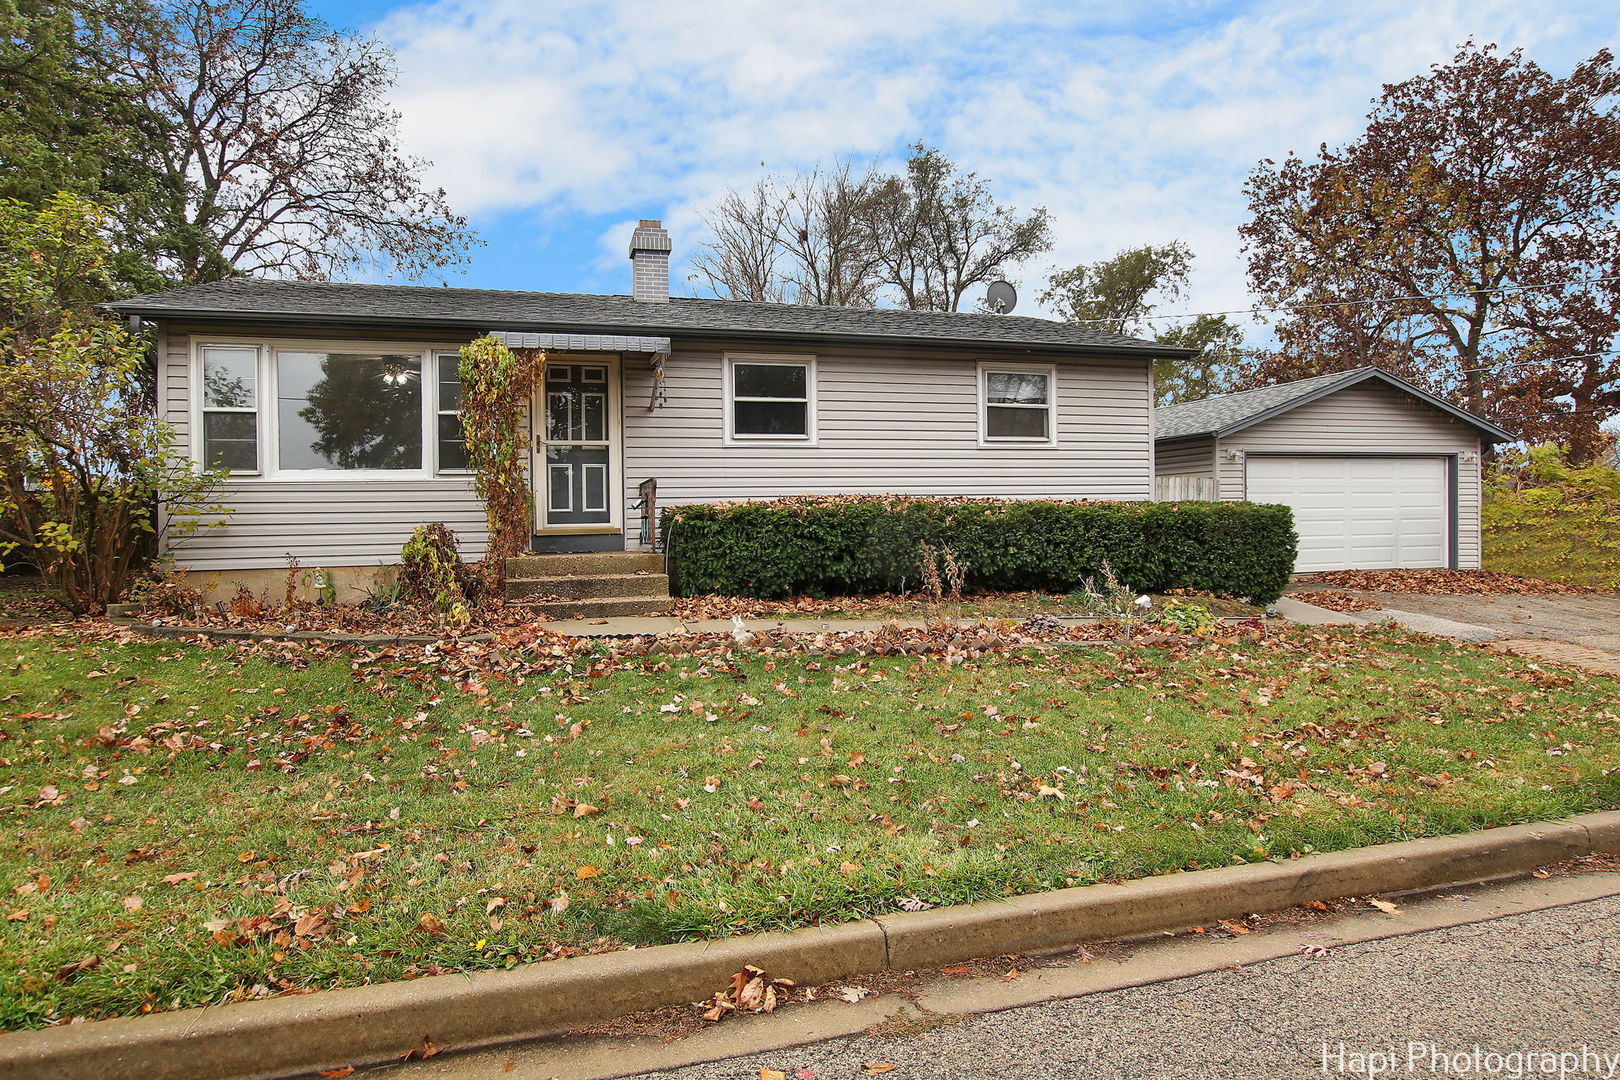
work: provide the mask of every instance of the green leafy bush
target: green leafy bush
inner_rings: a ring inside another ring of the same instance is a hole
[[[442,523],[431,523],[416,527],[402,549],[396,587],[399,600],[409,605],[438,613],[455,625],[465,625],[470,618],[469,602],[475,599],[479,584],[478,576],[462,561],[455,533]]]
[[[1620,587],[1620,470],[1598,463],[1582,466],[1570,465],[1565,449],[1552,443],[1508,453],[1488,469],[1482,518],[1483,562],[1485,569],[1594,587]]]
[[[851,595],[904,590],[919,585],[921,545],[950,549],[967,570],[968,589],[1069,591],[1101,573],[1105,561],[1122,584],[1143,592],[1185,588],[1273,602],[1292,573],[1297,541],[1288,507],[1212,502],[1162,503],[1023,501],[897,497],[805,496],[768,502],[678,506],[665,509],[661,526],[671,557],[677,590],[684,595],[714,593],[767,598],[794,595]]]
[[[119,599],[158,561],[163,541],[224,525],[227,508],[215,500],[224,470],[198,470],[178,448],[177,433],[152,410],[147,338],[89,306],[107,287],[109,215],[99,208],[64,193],[37,210],[12,200],[0,200],[0,565],[24,564],[38,570],[50,594],[72,614],[98,612]]]

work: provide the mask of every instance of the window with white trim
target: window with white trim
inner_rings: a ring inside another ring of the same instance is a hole
[[[259,348],[252,346],[207,346],[202,349],[202,461],[208,467],[225,467],[233,473],[251,474],[260,472],[258,409],[259,405]]]
[[[739,440],[809,440],[813,433],[813,364],[807,359],[734,358],[729,360],[727,430],[730,437]]]
[[[439,471],[459,472],[468,470],[469,466],[461,417],[462,384],[459,373],[460,356],[456,352],[435,355],[437,374],[436,423],[437,449],[437,467]]]
[[[1043,366],[987,366],[980,367],[981,433],[985,442],[1051,443],[1055,441],[1054,369]]]

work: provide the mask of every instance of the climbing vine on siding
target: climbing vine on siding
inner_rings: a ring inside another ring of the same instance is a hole
[[[462,385],[461,416],[469,465],[475,473],[476,490],[485,504],[489,535],[486,566],[497,579],[503,574],[504,559],[528,551],[532,517],[531,494],[527,478],[528,446],[523,413],[546,361],[543,350],[511,349],[492,336],[484,336],[460,349],[459,374]]]

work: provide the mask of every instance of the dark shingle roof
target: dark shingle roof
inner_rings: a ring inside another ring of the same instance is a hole
[[[108,305],[111,311],[145,317],[342,325],[409,324],[451,326],[473,329],[536,330],[734,337],[851,338],[951,344],[994,344],[1042,349],[1144,352],[1167,357],[1190,355],[1190,351],[1073,324],[1017,316],[882,309],[860,309],[675,297],[667,304],[653,304],[622,296],[348,283],[304,282],[238,278],[129,299]]]
[[[1210,435],[1222,437],[1370,378],[1411,394],[1422,401],[1475,427],[1493,441],[1513,441],[1518,437],[1479,417],[1417,387],[1377,367],[1369,366],[1226,395],[1158,408],[1155,415],[1155,439],[1161,441]]]

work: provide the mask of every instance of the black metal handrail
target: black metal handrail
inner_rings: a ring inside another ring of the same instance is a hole
[[[638,485],[639,500],[632,507],[641,512],[640,527],[640,541],[643,546],[655,551],[660,550],[657,529],[657,478],[648,478]]]

